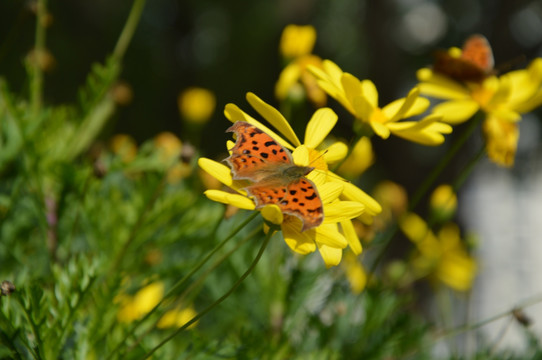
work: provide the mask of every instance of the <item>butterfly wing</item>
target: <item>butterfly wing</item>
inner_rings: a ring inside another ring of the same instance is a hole
[[[231,150],[231,155],[225,159],[231,167],[234,179],[246,179],[258,182],[273,174],[277,165],[294,164],[290,152],[281,145],[270,136],[258,128],[244,121],[237,121],[226,131],[235,133],[237,139],[235,145]]]
[[[462,50],[462,54],[461,58],[475,65],[486,74],[490,74],[494,67],[494,59],[492,51],[488,41],[484,36],[479,34],[476,34],[471,36],[466,40]]]
[[[437,51],[435,54],[435,62],[433,68],[436,72],[439,72],[460,81],[466,81],[479,82],[492,73],[494,65],[493,54],[488,41],[484,36],[476,34],[467,39],[462,49],[461,57],[457,58],[452,56],[446,51]]]
[[[256,204],[257,209],[269,204],[274,204],[278,206],[283,213],[298,217],[303,223],[302,231],[319,226],[322,222],[324,218],[323,205],[316,187],[313,182],[304,177],[300,178],[287,184],[275,179],[252,185],[246,188],[249,195],[253,196]]]

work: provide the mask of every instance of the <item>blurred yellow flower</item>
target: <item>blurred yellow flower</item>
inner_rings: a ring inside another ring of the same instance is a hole
[[[174,158],[178,158],[180,154],[182,146],[182,142],[177,136],[170,132],[162,132],[154,137],[154,145],[158,152],[160,160],[165,163],[169,163]]]
[[[286,26],[282,33],[280,41],[280,51],[283,56],[287,58],[294,58],[309,54],[312,52],[316,39],[316,31],[314,27],[309,25],[303,26],[289,24],[291,25]]]
[[[350,154],[337,170],[337,172],[343,175],[347,178],[351,179],[359,177],[365,171],[373,164],[374,160],[374,154],[371,142],[368,137],[361,137],[357,143],[354,146]]]
[[[453,125],[459,124],[468,120],[479,110],[483,111],[486,116],[483,128],[486,139],[486,147],[490,160],[502,166],[513,166],[519,135],[518,122],[521,118],[521,114],[531,111],[542,104],[542,58],[537,58],[525,69],[517,70],[498,76],[489,76],[481,82],[459,82],[442,74],[434,72],[426,67],[417,71],[417,77],[420,82],[418,86],[422,94],[446,100],[433,108],[433,114],[441,116],[443,121]]]
[[[425,117],[418,121],[399,121],[423,113],[430,105],[429,100],[419,97],[420,91],[416,88],[412,89],[406,98],[398,99],[383,107],[378,106],[378,92],[373,82],[369,80],[360,80],[348,73],[344,73],[337,65],[329,60],[323,60],[323,70],[313,66],[309,66],[309,70],[317,77],[319,86],[329,95],[334,98],[360,122],[369,126],[373,132],[385,140],[392,134],[423,145],[439,145],[444,142],[444,134],[449,134],[452,130],[451,126],[441,122],[441,116],[434,114]]]
[[[121,158],[122,162],[127,163],[131,162],[137,155],[137,146],[136,142],[130,135],[122,134],[117,134],[111,139],[110,144],[111,149],[113,153],[117,155]]]
[[[167,169],[167,180],[169,184],[174,184],[190,175],[192,169],[190,165],[180,161],[182,148],[182,142],[177,136],[170,132],[162,132],[153,139],[159,160]]]
[[[264,102],[253,94],[249,92],[247,99],[254,109],[290,141],[285,140],[273,131],[232,104],[227,105],[225,111],[226,116],[231,122],[244,121],[256,126],[265,132],[287,149],[294,150],[292,154],[295,164],[303,166],[311,165],[316,168],[306,176],[316,185],[324,208],[324,219],[321,225],[302,232],[301,220],[294,216],[284,215],[276,205],[267,205],[261,209],[262,216],[271,223],[280,224],[285,241],[292,250],[301,254],[307,254],[318,249],[327,267],[339,264],[342,256],[342,250],[349,245],[355,254],[361,253],[361,245],[350,220],[365,212],[373,216],[381,210],[380,205],[361,190],[350,183],[345,182],[328,170],[327,164],[341,160],[347,153],[346,145],[342,143],[333,143],[326,149],[316,150],[336,123],[337,117],[331,109],[324,108],[316,111],[307,126],[304,144],[300,142],[285,118],[274,108]],[[224,165],[205,158],[200,158],[198,162],[200,167],[238,193],[233,193],[216,190],[208,190],[204,194],[212,200],[235,206],[244,209],[255,210],[254,201],[248,197],[243,189],[248,183],[243,180],[233,180],[230,168]],[[229,148],[234,145],[230,143]]]
[[[117,319],[122,322],[131,322],[140,319],[154,308],[159,303],[163,296],[164,292],[164,285],[160,282],[154,282],[142,288],[133,296],[123,294],[115,298],[114,302],[119,304],[120,308],[117,314]]]
[[[451,218],[454,215],[457,208],[457,197],[451,185],[446,184],[442,184],[436,188],[431,194],[429,203],[431,209],[436,215],[438,219],[447,220]]]
[[[316,38],[316,30],[311,26],[304,26],[288,25],[283,31],[280,45],[281,53],[288,62],[288,63],[281,73],[275,87],[275,96],[282,101],[287,98],[294,99],[307,97],[317,107],[323,107],[327,101],[327,97],[324,91],[318,86],[316,78],[307,69],[308,65],[322,68],[322,62],[321,58],[315,55],[311,54]]]
[[[178,105],[181,116],[187,121],[195,123],[204,123],[209,120],[214,112],[216,105],[216,98],[213,92],[203,88],[193,87],[185,90],[178,96]]]
[[[343,266],[345,270],[345,273],[350,285],[351,291],[355,294],[360,294],[365,288],[367,281],[367,275],[360,260],[356,255],[351,252],[347,252],[344,259]]]
[[[399,223],[401,229],[406,236],[416,245],[417,251],[413,260],[413,267],[419,277],[429,276],[457,291],[466,291],[471,288],[477,271],[477,267],[475,259],[468,254],[460,238],[459,228],[455,224],[449,223],[445,224],[436,235],[430,230],[424,220],[415,214],[411,213],[403,217]]]
[[[198,314],[193,307],[187,307],[185,308],[176,308],[168,311],[162,316],[157,324],[157,327],[162,329],[175,327],[176,328],[180,328],[188,322]],[[198,324],[195,322],[189,326],[188,325],[188,330],[193,328]]]

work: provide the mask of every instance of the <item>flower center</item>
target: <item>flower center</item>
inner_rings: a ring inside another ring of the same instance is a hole
[[[371,113],[369,120],[369,122],[376,122],[384,124],[385,123],[389,120],[382,111],[379,107],[375,107]]]
[[[311,166],[315,168],[320,170],[327,171],[328,167],[323,155],[323,153],[317,150],[313,149],[309,149],[309,166]]]

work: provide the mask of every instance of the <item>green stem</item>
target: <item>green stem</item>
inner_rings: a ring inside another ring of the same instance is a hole
[[[162,304],[166,300],[173,295],[178,292],[181,287],[202,267],[206,264],[208,260],[228,242],[251,221],[258,216],[259,212],[254,212],[238,226],[223,240],[218,244],[187,274],[176,283],[173,286],[165,295],[147,314],[137,321],[107,358],[110,359],[120,350],[121,346],[125,345],[128,338],[132,336],[140,325],[144,323]]]
[[[440,334],[435,337],[435,340],[451,336],[454,336],[464,332],[473,330],[479,328],[502,318],[513,315],[513,310],[520,310],[530,306],[535,305],[542,302],[542,294],[533,297],[525,300],[518,305],[511,309],[501,313],[497,314],[479,322],[474,324],[469,324],[461,325],[457,327],[450,329],[445,330]]]
[[[184,299],[193,289],[201,287],[208,276],[208,275],[228,258],[243,245],[255,236],[255,235],[262,230],[259,228],[255,228],[252,232],[241,241],[237,242],[234,248],[227,252],[215,262],[189,286],[181,293],[176,301],[178,303],[185,303]],[[128,351],[130,351],[138,345],[157,325],[160,320],[160,317],[154,322],[153,326],[149,327],[143,334],[139,336],[135,343],[131,345]],[[167,296],[172,295],[170,291],[163,300],[167,298]],[[192,298],[196,296],[194,293],[192,296]],[[158,303],[157,307],[160,305]]]
[[[45,24],[45,19],[47,12],[47,7],[46,0],[38,0],[36,4],[37,7],[36,12],[36,26],[35,37],[34,58],[31,70],[31,100],[30,98],[32,111],[34,118],[37,117],[42,105],[43,77],[43,72],[40,65],[40,58],[43,54],[45,50],[45,41],[46,37]]]
[[[116,61],[120,61],[124,55],[131,40],[134,34],[140,19],[146,0],[135,0],[130,11],[130,13],[120,36],[118,40],[114,50],[112,56]]]
[[[412,211],[419,203],[423,196],[427,193],[438,177],[474,132],[483,117],[483,113],[478,112],[469,123],[467,128],[461,135],[445,155],[441,162],[436,166],[417,189],[409,202],[408,211]],[[369,279],[376,270],[376,268],[382,259],[392,240],[399,228],[397,220],[390,229],[385,233],[384,238],[381,242],[381,249],[377,255],[375,260],[372,265],[368,275]],[[475,157],[474,160],[469,163],[469,171],[464,176],[460,177],[463,182],[483,153],[478,152]]]
[[[258,253],[253,261],[249,267],[225,294],[218,299],[213,303],[200,312],[193,318],[166,338],[156,346],[147,353],[143,358],[144,359],[148,358],[161,347],[187,328],[191,325],[197,321],[221,303],[231,295],[250,274],[254,269],[258,263],[264,251],[268,244],[271,237],[275,231],[275,228],[270,228],[263,242]]]
[[[438,177],[463,146],[470,137],[479,124],[484,115],[479,111],[469,123],[467,128],[461,135],[445,155],[441,162],[435,167],[418,188],[412,197],[409,206],[409,211],[412,211],[419,203],[423,196],[427,193]]]

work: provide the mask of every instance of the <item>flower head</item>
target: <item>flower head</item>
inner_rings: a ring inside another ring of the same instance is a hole
[[[309,25],[303,26],[291,24],[284,28],[281,36],[280,45],[280,51],[283,56],[287,58],[294,58],[310,54],[314,46],[316,39],[316,31],[314,27]]]
[[[275,89],[275,96],[280,100],[301,98],[306,96],[310,100],[318,107],[324,106],[327,100],[326,94],[318,87],[316,79],[308,70],[308,66],[322,67],[322,62],[321,58],[315,55],[311,54],[316,38],[316,30],[311,26],[307,26],[287,25],[283,31],[280,44],[280,51],[287,63],[286,67],[282,71],[276,84]]]
[[[160,282],[155,282],[147,285],[138,291],[133,297],[125,294],[116,297],[115,302],[120,304],[120,308],[117,317],[120,322],[131,322],[140,319],[154,308],[159,303],[163,296],[164,290],[164,285]]]
[[[256,126],[270,136],[284,147],[293,151],[292,156],[295,164],[301,166],[311,166],[316,169],[306,175],[316,186],[323,205],[325,217],[320,226],[302,232],[301,220],[296,217],[283,214],[276,205],[267,205],[260,210],[266,220],[280,225],[286,243],[297,253],[306,254],[319,250],[327,266],[338,265],[342,256],[342,250],[349,245],[356,254],[361,253],[361,245],[350,220],[364,213],[374,215],[381,211],[379,204],[357,187],[342,180],[328,169],[328,164],[341,160],[348,153],[345,143],[336,142],[321,150],[320,146],[337,121],[337,116],[328,108],[319,109],[315,112],[307,126],[304,143],[301,142],[286,120],[276,109],[262,101],[255,95],[249,92],[247,99],[254,109],[280,132],[284,138],[232,104],[226,105],[225,114],[231,122],[244,121]],[[246,181],[233,180],[230,168],[224,165],[202,157],[198,162],[200,167],[229,187],[236,191],[236,193],[208,189],[204,194],[213,200],[251,210],[255,209],[254,200],[248,196],[244,189],[247,185]]]
[[[403,217],[400,222],[400,226],[405,235],[416,245],[417,251],[413,263],[414,268],[419,277],[430,275],[437,280],[454,289],[460,291],[465,291],[471,288],[476,272],[476,262],[467,252],[461,240],[458,227],[454,224],[449,223],[444,225],[436,235],[430,230],[425,222],[416,214],[410,213]]]
[[[440,115],[429,115],[418,121],[399,121],[423,113],[429,106],[429,100],[419,97],[420,91],[416,88],[412,89],[406,98],[399,99],[383,107],[378,105],[378,92],[373,82],[369,80],[360,80],[348,73],[344,73],[336,64],[328,60],[324,60],[322,70],[315,67],[308,68],[318,79],[319,86],[329,95],[334,98],[363,124],[368,125],[374,133],[386,140],[392,134],[414,142],[426,145],[440,145],[444,140],[443,134],[451,133],[452,129],[449,125],[440,122]]]
[[[211,118],[216,106],[216,98],[213,92],[203,88],[193,87],[185,90],[178,96],[178,104],[179,110],[183,118],[187,121],[197,123],[205,123]]]
[[[522,114],[531,111],[542,104],[542,58],[537,58],[525,69],[512,71],[500,76],[490,76],[479,82],[461,82],[434,71],[428,68],[420,69],[417,74],[420,83],[418,87],[422,93],[445,101],[434,107],[432,113],[442,117],[442,121],[454,125],[467,121],[478,111],[482,111],[486,116],[483,127],[486,140],[486,148],[490,159],[501,166],[513,166],[519,135],[518,123]]]

